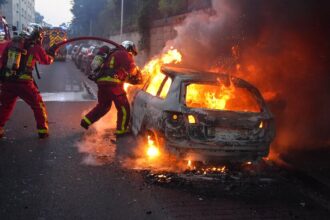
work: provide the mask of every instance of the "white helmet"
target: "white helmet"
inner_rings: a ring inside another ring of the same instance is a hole
[[[127,41],[123,41],[121,44],[127,51],[131,53],[132,53],[135,57],[138,53],[137,49],[135,45],[132,41],[125,40]]]

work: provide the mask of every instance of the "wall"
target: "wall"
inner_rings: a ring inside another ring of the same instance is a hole
[[[155,21],[152,25],[150,32],[151,36],[150,43],[150,49],[149,54],[142,50],[136,58],[136,62],[140,65],[144,64],[152,57],[160,53],[163,48],[168,40],[175,38],[176,34],[174,27],[182,22],[186,16],[187,14],[176,16],[169,18]],[[121,40],[120,35],[114,35],[109,37],[116,42],[120,42],[123,40],[130,40],[136,43],[137,45],[140,40],[140,34],[137,32],[131,32],[127,33],[124,33]]]

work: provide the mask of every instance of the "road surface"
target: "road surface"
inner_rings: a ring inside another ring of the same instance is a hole
[[[37,81],[46,103],[49,116],[51,135],[48,140],[38,140],[32,112],[26,104],[19,100],[11,118],[6,127],[6,137],[0,141],[0,219],[131,219],[329,219],[330,214],[327,203],[314,197],[299,183],[283,174],[283,170],[269,169],[269,174],[263,175],[251,172],[248,177],[239,172],[228,175],[219,175],[217,181],[198,175],[191,174],[179,175],[171,173],[160,173],[149,169],[137,170],[125,162],[128,157],[132,161],[130,153],[136,146],[136,140],[129,136],[114,144],[112,140],[112,128],[115,122],[114,111],[98,125],[86,133],[79,125],[82,114],[95,105],[95,87],[82,73],[77,70],[71,60],[40,68],[43,73],[41,81]]]

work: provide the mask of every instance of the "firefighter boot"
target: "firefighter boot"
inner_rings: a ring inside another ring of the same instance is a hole
[[[127,128],[126,130],[122,131],[117,131],[119,130],[115,131],[115,132],[114,135],[115,133],[116,138],[126,137],[130,135],[131,133],[131,131]]]
[[[89,126],[89,124],[83,119],[82,119],[80,124],[81,126],[82,127],[87,130],[88,130]]]
[[[5,128],[0,127],[0,139],[4,137],[4,131],[5,133],[4,129]]]
[[[45,139],[49,137],[49,133],[38,133],[39,139]]]

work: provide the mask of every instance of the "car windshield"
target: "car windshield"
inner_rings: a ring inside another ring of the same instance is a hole
[[[191,83],[186,86],[186,95],[185,99],[187,107],[192,108],[198,108],[214,110],[222,110],[244,112],[260,112],[260,107],[256,99],[252,93],[248,89],[240,87],[234,86],[232,82],[230,85],[226,85],[219,83],[215,84],[207,83]]]

